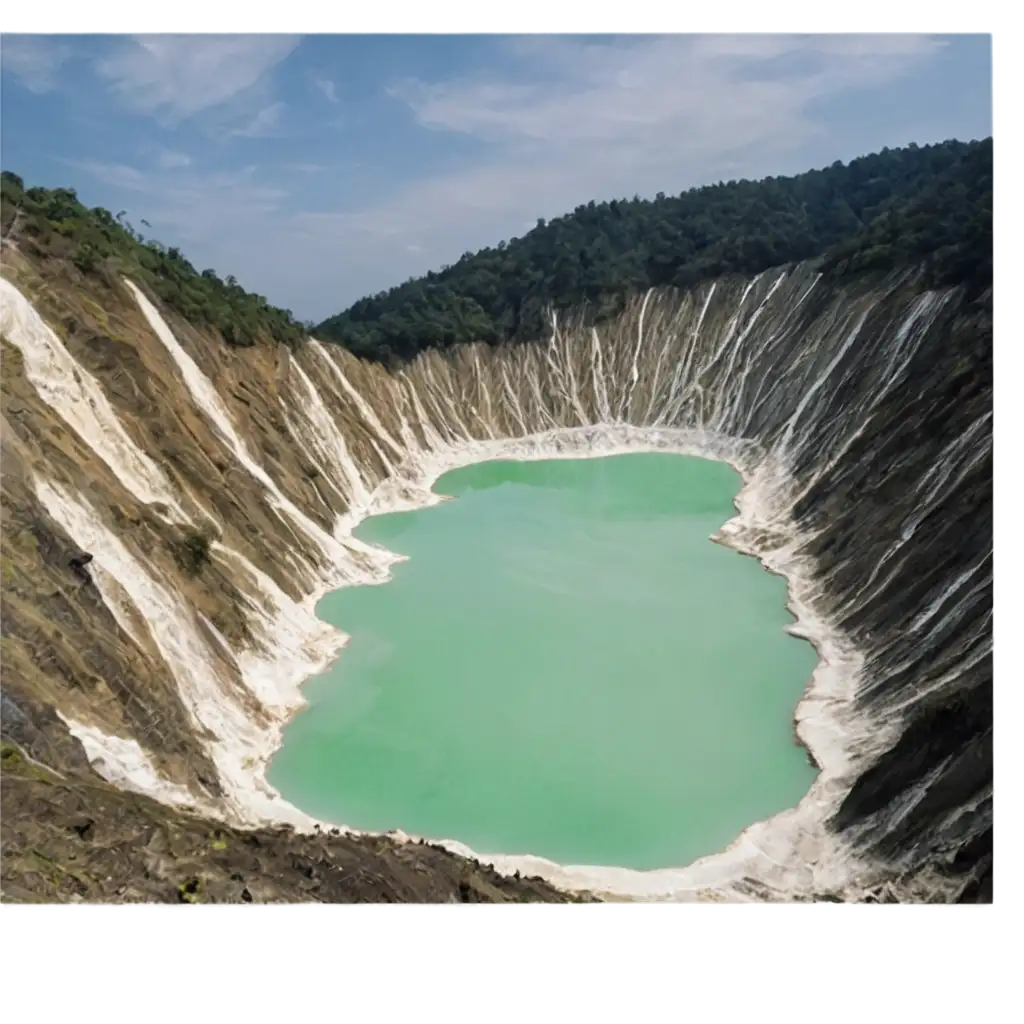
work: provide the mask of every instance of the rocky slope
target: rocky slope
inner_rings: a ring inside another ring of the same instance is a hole
[[[5,899],[563,899],[565,891],[657,899],[987,899],[991,892],[991,478],[991,324],[987,308],[954,290],[925,293],[912,272],[838,289],[805,265],[704,285],[687,294],[649,293],[598,332],[555,319],[549,338],[539,344],[428,353],[394,375],[324,344],[232,349],[212,330],[187,324],[129,279],[88,277],[68,262],[31,259],[8,245],[3,265],[3,891]],[[797,715],[796,731],[822,770],[801,806],[753,827],[723,854],[679,870],[646,873],[605,871],[489,856],[502,874],[441,849],[378,838],[322,835],[262,779],[283,722],[302,704],[298,684],[336,655],[344,638],[312,616],[312,602],[326,587],[386,580],[391,557],[350,539],[352,524],[368,512],[429,502],[429,485],[444,468],[497,454],[536,457],[654,449],[707,453],[734,462],[748,480],[737,513],[718,538],[788,575],[797,630],[813,640],[823,659]]]
[[[346,837],[325,830],[310,836],[284,826],[241,830],[219,821],[177,811],[140,794],[126,792],[103,782],[84,765],[65,767],[62,775],[42,766],[12,744],[5,744],[2,758],[3,844],[2,896],[5,902],[158,902],[162,903],[417,902],[565,902],[573,899],[538,879],[505,878],[490,868],[432,845],[397,843],[389,838]]]

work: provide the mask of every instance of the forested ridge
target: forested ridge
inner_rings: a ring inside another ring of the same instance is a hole
[[[849,274],[867,271],[887,271],[896,266],[921,263],[924,267],[927,284],[931,287],[964,284],[974,293],[991,287],[993,270],[992,202],[993,147],[991,138],[970,147],[962,157],[925,184],[918,192],[898,202],[890,204],[849,241],[836,247],[822,263],[825,274]]]
[[[295,347],[309,334],[310,325],[299,322],[290,311],[273,306],[262,296],[245,291],[231,275],[222,280],[213,269],[198,271],[178,249],[147,238],[126,220],[123,212],[114,215],[102,207],[88,208],[80,202],[74,189],[25,188],[21,177],[5,170],[0,177],[0,221],[4,237],[28,255],[64,261],[80,274],[111,279],[121,273],[148,287],[157,297],[193,324],[215,326],[230,345],[245,346],[275,340]]]
[[[533,340],[544,336],[549,309],[583,309],[594,323],[617,314],[630,296],[653,286],[685,287],[726,274],[754,274],[779,265],[821,257],[823,273],[836,279],[921,264],[928,287],[962,283],[978,294],[992,286],[992,139],[981,140],[892,149],[795,176],[735,181],[691,189],[676,196],[589,203],[549,222],[541,221],[526,235],[462,257],[456,264],[363,299],[315,327],[211,270],[197,271],[181,252],[144,235],[118,214],[82,205],[72,189],[26,188],[17,174],[2,172],[2,226],[5,237],[31,254],[65,261],[78,275],[131,276],[192,323],[213,325],[232,346],[274,341],[297,346],[311,330],[321,339],[341,344],[359,355],[390,364],[404,362],[423,349],[479,341]]]
[[[791,177],[721,183],[651,200],[592,202],[548,223],[542,220],[526,235],[462,257],[456,264],[364,299],[315,327],[317,337],[339,343],[361,355],[389,362],[406,360],[422,349],[473,341],[533,340],[544,335],[548,309],[586,308],[594,323],[618,313],[629,296],[653,286],[685,287],[723,274],[752,274],[783,264],[826,256],[822,269],[833,277],[888,270],[909,263],[924,263],[930,285],[966,282],[977,288],[991,280],[992,139],[892,149]]]

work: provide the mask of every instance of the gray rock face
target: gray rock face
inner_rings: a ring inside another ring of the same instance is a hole
[[[991,893],[992,821],[992,326],[988,311],[950,297],[923,333],[915,350],[902,360],[902,373],[841,457],[826,473],[815,473],[823,453],[810,437],[799,454],[797,473],[815,481],[793,510],[797,521],[821,532],[808,549],[835,600],[837,623],[866,655],[865,682],[857,701],[874,715],[903,714],[898,741],[860,776],[833,819],[836,827],[893,864],[912,866],[923,856],[956,870],[977,872]],[[856,417],[858,399],[885,370],[894,340],[882,307],[865,323],[861,344],[849,351],[845,386],[820,413],[820,417]]]

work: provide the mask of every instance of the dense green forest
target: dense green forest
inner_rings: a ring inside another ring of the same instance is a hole
[[[210,325],[218,329],[230,345],[247,346],[272,339],[295,347],[307,336],[310,327],[297,321],[289,311],[272,306],[261,296],[245,291],[232,276],[221,280],[213,270],[197,271],[177,248],[168,248],[155,240],[148,240],[119,214],[115,216],[105,209],[84,207],[72,189],[25,188],[21,178],[5,170],[0,181],[0,223],[4,235],[27,254],[70,261],[81,274],[101,276],[111,281],[120,273],[148,286],[164,303],[193,323]]]
[[[825,271],[836,278],[923,262],[931,284],[968,283],[978,289],[991,279],[992,141],[975,143],[948,142],[931,146],[893,149],[792,177],[722,183],[655,199],[590,203],[548,223],[541,221],[525,236],[463,257],[454,265],[362,300],[316,327],[316,336],[342,344],[358,354],[388,362],[406,360],[422,349],[471,341],[532,340],[544,335],[547,308],[586,307],[594,322],[619,312],[628,296],[652,286],[689,286],[704,279],[731,273],[753,274],[784,263],[826,256]]]
[[[966,285],[971,292],[979,293],[991,287],[993,272],[992,201],[993,148],[991,138],[971,147],[963,156],[910,197],[889,205],[849,241],[836,247],[822,263],[825,274],[847,275],[867,271],[886,271],[898,265],[923,264],[927,286]]]
[[[753,274],[781,264],[821,257],[823,273],[837,279],[922,264],[928,286],[964,284],[977,293],[992,287],[992,139],[985,141],[892,149],[791,177],[721,183],[651,200],[592,202],[550,222],[540,221],[527,235],[463,257],[455,264],[362,300],[314,328],[210,270],[198,272],[178,250],[147,239],[120,215],[83,206],[72,189],[24,188],[20,177],[5,171],[2,176],[2,229],[22,250],[69,261],[83,275],[128,275],[145,283],[164,302],[192,322],[218,327],[229,344],[244,345],[273,340],[296,346],[310,330],[365,357],[394,365],[424,349],[474,341],[535,340],[545,333],[547,309],[584,308],[595,323],[620,311],[629,296],[654,285],[684,287],[728,273]]]

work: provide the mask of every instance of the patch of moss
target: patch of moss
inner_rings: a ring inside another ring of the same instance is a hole
[[[179,901],[186,903],[194,904],[200,902],[200,898],[202,891],[202,880],[197,877],[191,877],[178,886]]]
[[[211,550],[212,538],[211,530],[206,529],[186,529],[179,538],[171,542],[171,551],[176,562],[185,574],[192,577],[199,576],[212,560]]]
[[[58,781],[52,773],[34,762],[15,744],[4,740],[0,747],[0,770],[15,777],[30,779],[46,783],[51,783]]]
[[[22,762],[22,758],[21,753],[17,746],[4,740],[0,745],[0,763],[5,768],[9,768]]]
[[[108,318],[105,310],[86,296],[82,296],[82,302],[85,309],[94,319],[99,327],[100,326],[108,335],[110,330]]]

